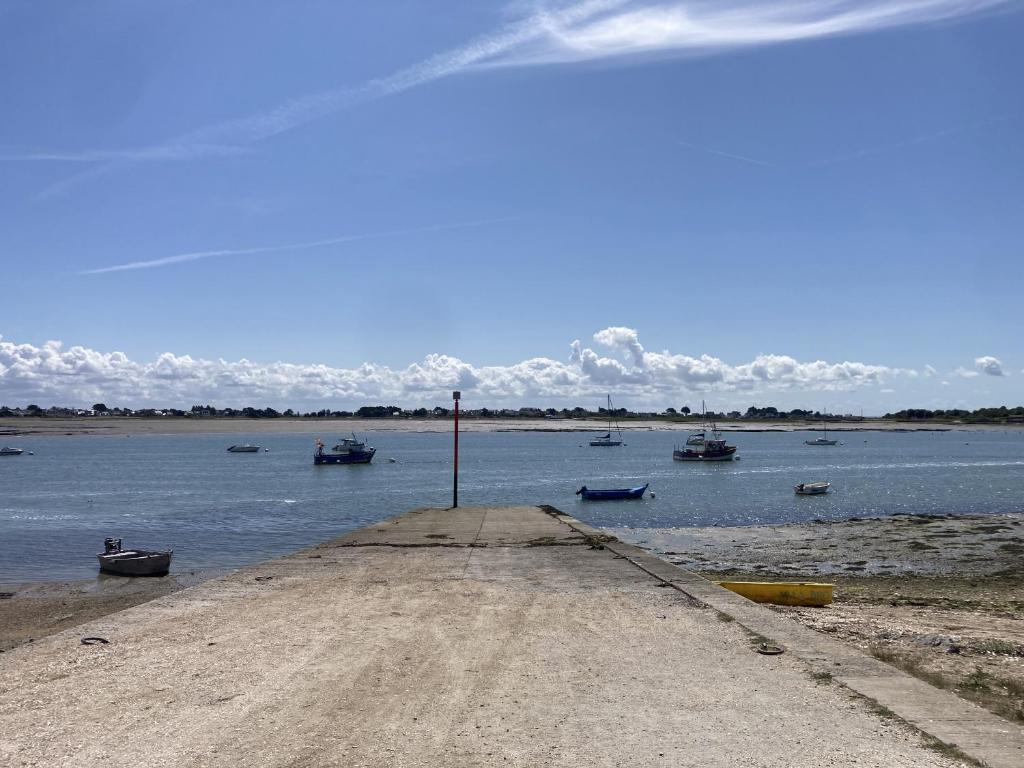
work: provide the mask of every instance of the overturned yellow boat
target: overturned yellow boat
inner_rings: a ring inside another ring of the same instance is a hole
[[[797,582],[756,582],[722,581],[716,583],[720,586],[756,602],[782,605],[819,607],[830,604],[833,600],[833,584]]]

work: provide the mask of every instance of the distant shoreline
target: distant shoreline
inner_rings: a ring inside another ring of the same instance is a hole
[[[452,420],[445,419],[371,418],[270,418],[266,419],[183,417],[102,417],[28,417],[0,419],[0,438],[52,436],[105,435],[112,436],[202,434],[311,434],[397,432],[447,433],[452,431]],[[588,432],[607,431],[607,422],[594,419],[461,419],[460,432]],[[942,422],[908,422],[877,420],[830,423],[828,431],[836,433],[878,431],[895,432],[980,431],[1024,431],[1024,424],[953,424]],[[724,432],[820,432],[820,422],[787,420],[747,422],[723,421],[718,426]],[[631,420],[620,424],[623,432],[649,431],[688,432],[701,428],[699,421],[675,422],[655,420]]]

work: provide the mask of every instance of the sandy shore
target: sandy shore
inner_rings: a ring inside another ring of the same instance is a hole
[[[214,434],[321,434],[352,431],[366,433],[395,431],[414,432],[451,432],[452,421],[440,419],[316,419],[277,418],[273,419],[157,418],[94,417],[90,418],[0,418],[0,437],[79,435]],[[460,432],[532,431],[549,432],[605,431],[608,423],[599,420],[573,419],[461,419]],[[974,425],[871,420],[867,421],[829,424],[829,430],[835,433],[869,431],[965,431],[1024,430],[1024,425]],[[759,422],[720,422],[720,430],[728,432],[787,432],[820,430],[820,422]],[[638,420],[621,422],[622,431],[656,431],[687,432],[699,427],[699,421],[675,422]]]
[[[814,629],[854,645],[939,687],[947,688],[1011,720],[1024,723],[1024,513],[979,516],[905,515],[838,522],[728,528],[658,529],[643,531],[638,544],[674,563],[712,579],[824,581],[836,584],[835,603],[826,609],[778,607],[774,609]],[[616,531],[623,539],[636,540],[628,531]]]

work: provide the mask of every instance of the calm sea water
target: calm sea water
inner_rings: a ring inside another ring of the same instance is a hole
[[[230,568],[280,555],[419,506],[451,505],[451,435],[387,432],[365,437],[379,449],[372,465],[315,467],[312,463],[313,434],[18,438],[17,445],[36,454],[0,458],[0,583],[87,578],[96,574],[95,556],[105,536],[123,537],[126,546],[175,549],[173,570]],[[739,446],[740,462],[700,465],[672,461],[671,450],[685,435],[662,432],[627,433],[624,448],[590,448],[585,433],[464,433],[460,438],[460,505],[550,504],[599,527],[634,528],[757,524],[912,512],[993,513],[1024,510],[1024,430],[991,432],[865,433],[836,434],[845,444],[832,447],[804,446],[811,433],[733,433],[728,438]],[[579,486],[621,487],[649,482],[656,498],[621,502],[582,502],[574,493]],[[796,482],[831,480],[834,492],[824,497],[796,497],[791,488]],[[249,441],[271,449],[257,454],[229,454],[227,445]]]

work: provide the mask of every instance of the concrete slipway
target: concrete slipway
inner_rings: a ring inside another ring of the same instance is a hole
[[[629,546],[600,540],[598,532],[551,510],[517,507],[415,511],[294,555],[261,564],[44,639],[0,656],[0,764],[7,766],[810,766],[946,767],[963,763],[896,718],[883,716],[875,700],[910,723],[995,768],[1024,766],[1022,729]],[[751,633],[760,634],[789,649],[777,657],[754,653]],[[82,645],[82,636],[103,636],[109,644]]]

